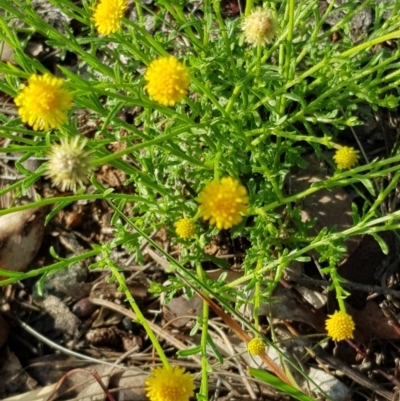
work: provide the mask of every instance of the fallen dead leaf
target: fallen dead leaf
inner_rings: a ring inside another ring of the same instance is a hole
[[[314,229],[316,233],[325,227],[329,229],[336,227],[337,231],[340,232],[352,227],[353,223],[352,216],[351,199],[347,192],[342,188],[334,188],[330,190],[321,189],[314,193],[305,197],[300,203],[302,221],[309,221],[313,219],[317,220]],[[306,169],[299,170],[290,175],[289,181],[289,185],[291,193],[298,193],[308,189],[314,183],[322,181],[327,178],[326,170],[317,157],[313,154],[305,157],[307,164]],[[360,236],[354,236],[345,241],[347,248],[346,256],[350,255],[357,246],[361,238]]]
[[[145,394],[145,382],[149,375],[141,373],[130,371],[127,371],[114,374],[110,381],[110,388],[118,388],[119,390],[115,397],[119,401],[143,401],[146,399]]]
[[[10,396],[18,393],[30,391],[36,388],[37,382],[29,375],[24,370],[15,354],[6,349],[4,349],[1,354],[0,359],[0,399],[4,399],[6,396]]]
[[[348,311],[352,316],[356,325],[355,340],[360,343],[368,343],[370,339],[379,340],[398,340],[399,336],[398,334],[390,323],[390,319],[384,315],[381,308],[377,304],[375,300],[370,300],[366,304],[363,310],[357,310],[349,306],[347,307]]]
[[[325,322],[326,318],[325,314],[314,308],[309,304],[304,303],[297,297],[293,291],[279,284],[278,284],[273,293],[273,296],[276,302],[261,303],[259,310],[259,315],[270,316],[277,319],[301,322],[309,324],[319,332],[325,332]]]
[[[1,400],[3,401],[47,401],[49,396],[53,393],[56,386],[56,384],[54,384],[38,389],[37,389],[14,396]]]
[[[5,269],[15,271],[25,271],[37,253],[41,245],[44,232],[44,224],[47,208],[34,208],[26,210],[12,213],[0,217],[0,266]]]
[[[164,307],[163,315],[167,322],[172,321],[171,324],[173,327],[180,328],[184,327],[191,319],[185,316],[200,316],[202,312],[203,303],[198,295],[195,295],[189,300],[183,296],[173,299],[166,305]],[[182,319],[178,317],[183,316]]]

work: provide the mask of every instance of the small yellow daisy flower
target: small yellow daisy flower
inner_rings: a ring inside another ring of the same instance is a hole
[[[145,87],[151,99],[160,104],[166,106],[173,106],[185,97],[188,91],[189,83],[189,73],[187,68],[174,57],[170,56],[171,57],[163,57],[152,61],[148,67],[144,77],[148,82]]]
[[[253,338],[247,345],[248,352],[252,355],[257,356],[258,356],[264,353],[265,349],[265,345],[263,341],[261,339],[257,338]]]
[[[18,108],[18,112],[22,119],[22,122],[31,126],[36,131],[43,130],[47,131],[51,128],[56,128],[63,124],[67,119],[65,112],[72,107],[72,97],[64,87],[64,80],[59,78],[52,77],[50,74],[39,75],[33,74],[28,80],[28,85],[22,85],[21,90],[14,101]]]
[[[92,20],[94,21],[97,30],[101,35],[107,36],[119,30],[121,26],[121,21],[124,16],[128,4],[127,0],[100,0],[94,9]]]
[[[335,311],[334,315],[328,315],[329,318],[326,321],[326,328],[329,337],[330,337],[335,341],[341,341],[347,339],[353,339],[354,337],[355,324],[352,317],[345,312],[341,311]]]
[[[355,149],[351,147],[344,146],[337,150],[333,158],[339,168],[344,169],[349,169],[356,165],[358,161],[359,156],[359,152],[355,150]]]
[[[184,371],[186,369],[175,366],[173,367],[158,367],[153,370],[150,377],[146,381],[146,394],[150,401],[188,401],[194,394],[195,387],[193,375]]]
[[[219,229],[228,229],[241,222],[243,218],[242,219],[241,213],[246,213],[249,200],[246,188],[238,181],[230,177],[226,177],[218,181],[211,182],[206,185],[200,194],[199,199],[201,216],[205,220],[209,220],[211,225],[215,225]]]
[[[62,143],[52,145],[49,154],[49,160],[46,165],[47,169],[45,175],[52,180],[53,185],[60,186],[62,191],[69,190],[76,191],[77,184],[82,187],[88,181],[87,176],[92,170],[90,163],[90,151],[85,151],[84,148],[87,142],[86,137],[81,141],[79,135],[70,140],[66,138],[63,138],[59,141]]]
[[[251,14],[244,18],[241,27],[245,37],[245,41],[249,44],[254,46],[261,45],[265,45],[272,42],[276,34],[276,22],[270,10],[258,8],[253,10]]]
[[[183,239],[187,239],[193,237],[195,233],[196,228],[195,225],[192,220],[191,220],[187,218],[183,218],[179,220],[175,223],[176,230],[175,228],[175,230],[178,236]]]

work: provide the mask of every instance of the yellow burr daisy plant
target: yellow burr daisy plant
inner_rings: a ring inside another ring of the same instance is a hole
[[[253,338],[252,341],[251,339],[247,345],[248,352],[252,355],[257,356],[258,356],[265,352],[265,345],[263,341],[259,338]]]
[[[188,239],[194,236],[195,235],[196,227],[194,223],[191,219],[187,218],[180,218],[175,224],[175,231],[178,236],[183,239]]]
[[[347,339],[353,339],[354,337],[355,324],[352,317],[344,311],[338,310],[340,311],[335,311],[334,315],[328,315],[328,319],[326,321],[326,328],[329,337],[331,337],[335,341],[341,341]]]
[[[207,184],[201,192],[198,198],[200,214],[204,220],[209,220],[210,225],[214,225],[219,229],[228,229],[240,223],[243,219],[242,214],[248,210],[248,205],[249,199],[247,189],[237,180],[231,177],[225,177],[218,181],[214,181]]]
[[[59,186],[62,191],[69,190],[76,191],[77,186],[83,187],[83,186],[88,180],[87,175],[92,171],[91,162],[90,151],[83,150],[87,142],[86,138],[82,139],[78,136],[70,139],[66,138],[62,138],[59,144],[53,144],[48,155],[49,159],[46,165],[47,169],[46,170],[45,176],[51,179],[54,186]]]
[[[104,36],[108,36],[116,32],[120,29],[121,25],[121,21],[124,16],[128,4],[127,0],[100,0],[95,6],[93,14],[92,19],[98,32]]]
[[[194,383],[194,377],[183,368],[176,366],[171,367],[158,367],[153,370],[150,377],[146,381],[146,394],[150,401],[187,401],[194,396],[194,391],[196,387]]]
[[[162,57],[151,62],[147,69],[144,77],[147,82],[146,89],[151,99],[152,100],[164,106],[173,106],[187,95],[189,84],[189,73],[187,68],[174,57],[171,56],[167,57]]]
[[[35,74],[30,76],[26,85],[22,85],[21,90],[14,100],[15,103],[18,108],[18,112],[21,117],[22,121],[30,126],[36,131],[44,130],[44,131],[61,126],[67,119],[66,111],[72,108],[72,97],[68,91],[64,88],[64,79],[54,77],[49,74],[39,75]]]
[[[261,45],[265,45],[273,42],[273,40],[276,34],[276,22],[270,10],[258,8],[253,10],[251,14],[245,17],[242,22],[241,28],[244,34],[245,40],[247,43],[253,46]]]
[[[339,169],[349,169],[353,167],[357,164],[359,156],[359,152],[355,150],[355,149],[351,147],[344,146],[339,149],[336,152],[333,158]]]

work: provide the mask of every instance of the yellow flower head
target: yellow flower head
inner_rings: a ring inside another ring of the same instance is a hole
[[[260,45],[264,45],[272,42],[275,36],[276,32],[276,22],[270,11],[260,8],[256,8],[258,9],[253,10],[251,14],[244,18],[243,22],[241,27],[245,37],[245,41],[249,44],[255,46]]]
[[[218,181],[211,182],[206,185],[200,194],[199,199],[201,216],[205,220],[209,220],[211,225],[215,225],[219,229],[228,229],[242,221],[241,213],[246,213],[249,200],[246,188],[238,181],[230,177],[226,177]]]
[[[253,338],[247,345],[248,352],[252,355],[258,356],[264,353],[265,349],[265,345],[263,341],[261,339],[257,338]]]
[[[347,339],[353,339],[354,337],[355,324],[352,317],[345,312],[341,311],[335,311],[334,315],[328,315],[329,318],[326,321],[326,328],[329,337],[330,337],[335,341],[341,341]]]
[[[59,141],[62,143],[52,145],[49,155],[49,160],[47,163],[47,170],[45,175],[52,180],[54,186],[55,185],[60,186],[62,191],[69,190],[75,191],[78,184],[81,188],[86,181],[87,183],[87,174],[91,172],[90,157],[90,152],[84,150],[87,140],[84,138],[81,142],[79,135],[70,140],[63,138]]]
[[[22,119],[22,122],[32,126],[35,131],[43,130],[47,131],[51,128],[56,128],[63,124],[67,119],[65,112],[72,107],[72,97],[64,87],[64,80],[59,78],[52,77],[50,74],[39,75],[33,74],[28,80],[28,85],[23,85],[20,92],[15,99],[15,103],[18,108],[18,112]]]
[[[344,146],[335,152],[334,159],[338,167],[342,169],[349,169],[356,165],[359,157],[359,152],[355,150],[355,149],[351,147]]]
[[[101,35],[107,36],[119,30],[121,25],[121,21],[125,13],[128,4],[126,0],[100,0],[94,9],[92,20],[94,21],[97,30]]]
[[[183,239],[187,239],[193,237],[195,233],[196,228],[195,225],[192,220],[191,220],[187,218],[182,218],[175,223],[176,230],[175,230],[178,236]]]
[[[160,104],[166,106],[173,106],[185,97],[188,91],[189,83],[189,73],[187,68],[174,57],[170,56],[171,57],[163,57],[152,61],[148,67],[144,77],[147,82],[146,89],[151,99]]]
[[[151,376],[146,381],[146,394],[150,401],[188,401],[194,394],[195,386],[193,376],[189,373],[185,372],[186,369],[175,366],[173,367],[158,367],[151,372]]]

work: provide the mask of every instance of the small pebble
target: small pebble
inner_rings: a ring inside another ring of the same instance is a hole
[[[72,308],[72,312],[78,317],[81,319],[86,319],[90,317],[95,311],[98,307],[98,306],[93,304],[88,297],[84,298],[83,298],[74,304]]]
[[[122,324],[125,330],[128,331],[133,331],[133,323],[131,318],[126,317],[122,320]]]

